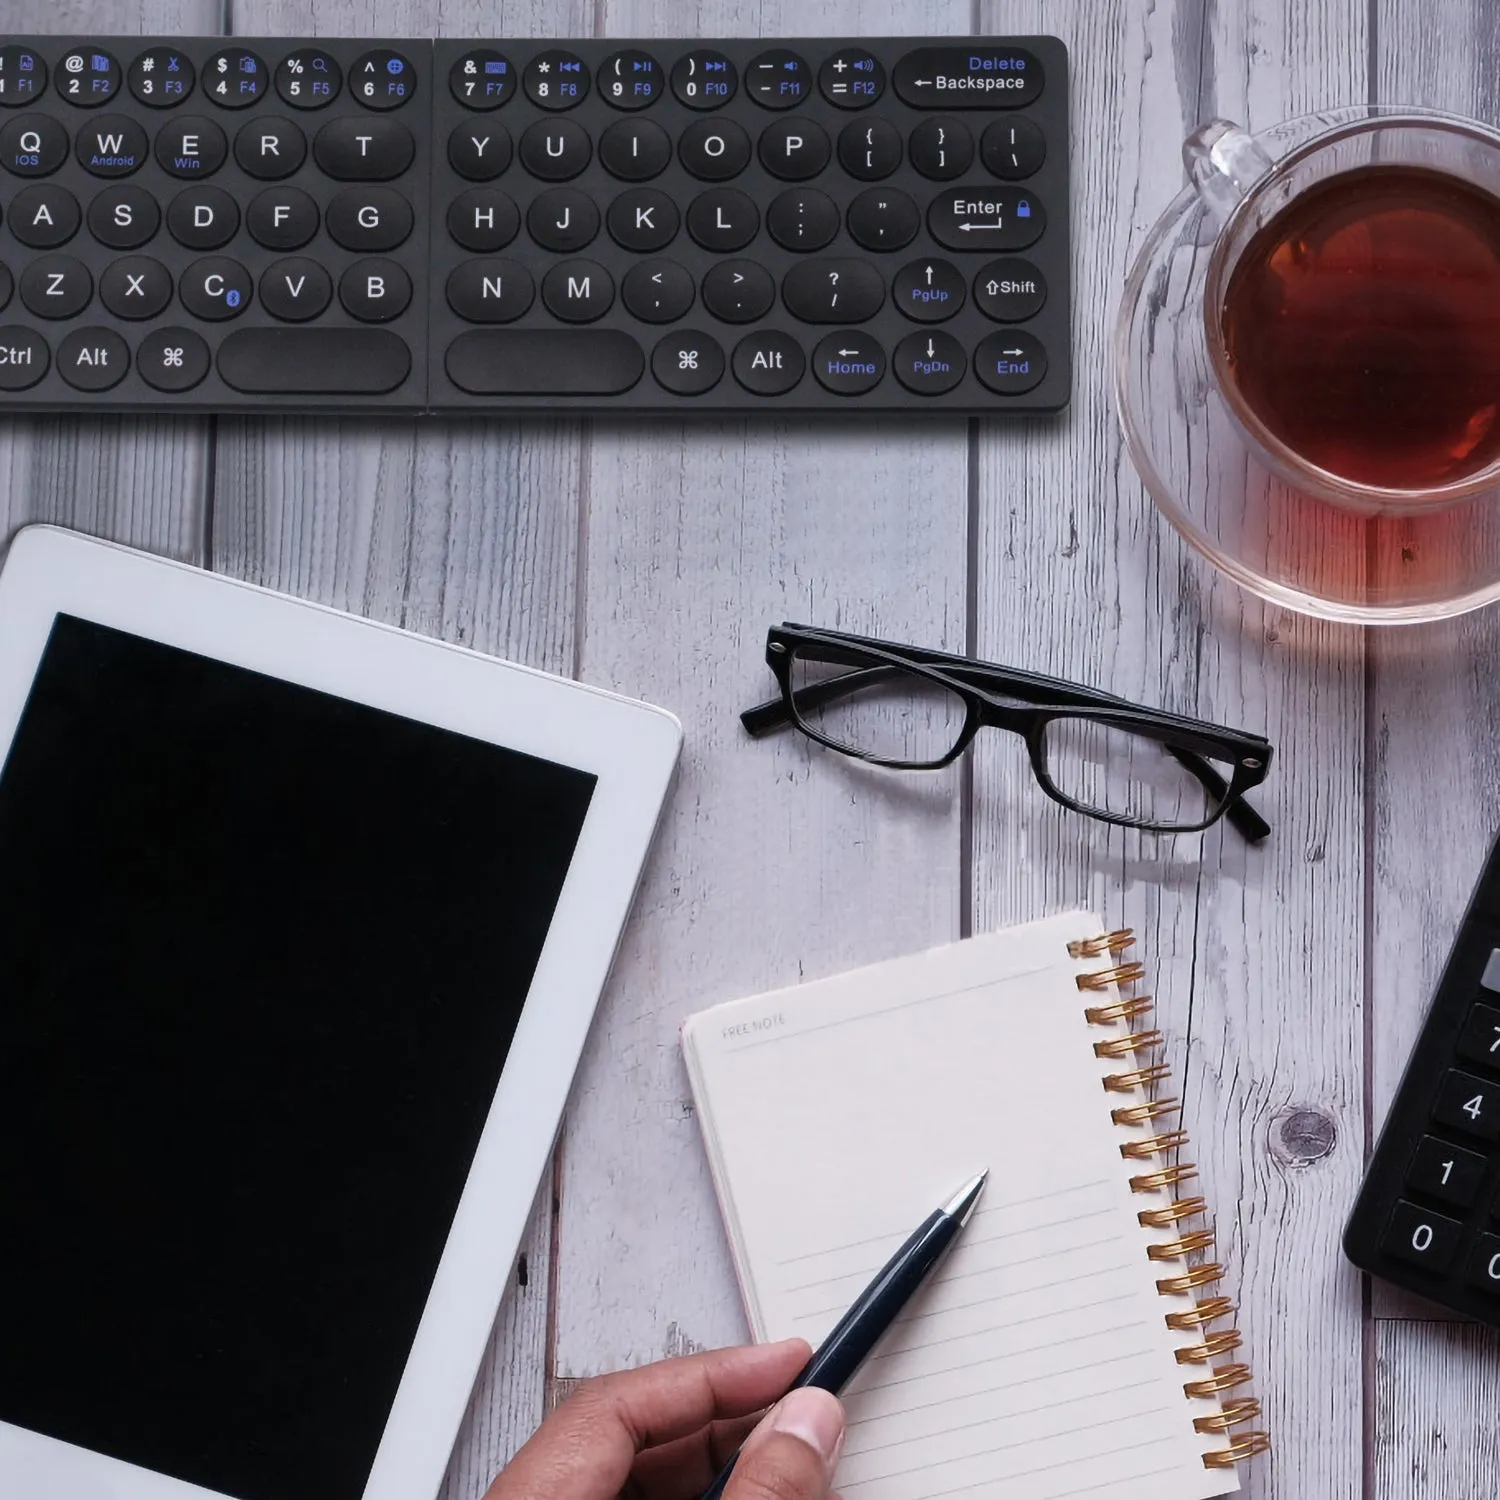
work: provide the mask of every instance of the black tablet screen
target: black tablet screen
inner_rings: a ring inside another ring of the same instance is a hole
[[[359,1500],[594,787],[592,775],[63,615],[58,617],[0,780],[0,1420],[246,1500]]]

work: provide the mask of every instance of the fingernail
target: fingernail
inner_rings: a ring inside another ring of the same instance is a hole
[[[786,1433],[804,1441],[821,1456],[830,1475],[836,1466],[844,1444],[845,1434],[845,1417],[841,1404],[831,1393],[810,1387],[805,1387],[790,1392],[772,1411],[769,1423],[770,1430]]]

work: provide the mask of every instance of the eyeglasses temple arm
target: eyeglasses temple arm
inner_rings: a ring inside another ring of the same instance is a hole
[[[799,709],[806,713],[890,677],[904,675],[904,668],[893,665],[879,665],[850,672],[796,689],[794,694]],[[742,725],[751,735],[760,736],[788,726],[794,721],[785,698],[779,697],[744,711],[741,716]]]
[[[1238,796],[1226,808],[1225,817],[1248,842],[1257,843],[1269,836],[1272,828],[1243,796]],[[1170,755],[1198,780],[1210,797],[1222,800],[1229,792],[1229,785],[1207,761],[1193,753],[1168,747]]]

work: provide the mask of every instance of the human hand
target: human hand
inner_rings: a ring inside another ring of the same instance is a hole
[[[800,1339],[768,1345],[724,1349],[662,1362],[586,1382],[546,1420],[489,1488],[487,1500],[696,1500],[743,1441],[745,1446],[723,1500],[826,1500],[844,1435],[843,1411],[835,1396],[805,1388],[777,1400],[810,1357],[810,1347]],[[757,1426],[763,1408],[778,1403]]]

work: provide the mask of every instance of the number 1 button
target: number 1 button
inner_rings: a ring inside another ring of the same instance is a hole
[[[1440,1275],[1449,1269],[1457,1252],[1462,1235],[1462,1226],[1459,1222],[1423,1210],[1404,1200],[1397,1203],[1381,1245],[1383,1252]]]

